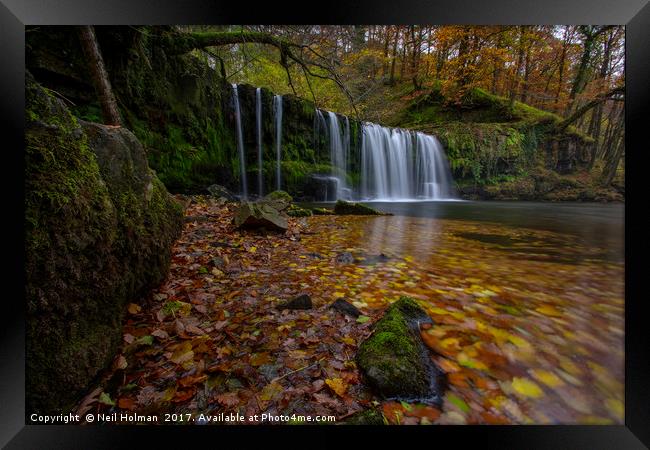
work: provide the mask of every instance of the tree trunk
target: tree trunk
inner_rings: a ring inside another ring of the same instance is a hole
[[[392,85],[395,83],[395,68],[397,56],[397,48],[399,36],[399,29],[397,25],[395,28],[395,34],[393,43],[391,64],[390,77],[389,83]]]
[[[114,96],[98,43],[92,26],[80,26],[79,31],[80,39],[85,57],[88,59],[88,65],[93,85],[99,97],[104,122],[108,125],[121,126],[121,120],[115,97]]]

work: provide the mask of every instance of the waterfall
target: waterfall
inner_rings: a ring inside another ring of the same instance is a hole
[[[361,172],[361,195],[364,200],[411,200],[416,199],[431,200],[453,199],[454,193],[451,184],[451,174],[441,145],[435,137],[423,133],[399,129],[393,129],[370,123],[364,123],[362,127]]]
[[[346,199],[350,198],[351,191],[347,186],[347,181],[346,181],[348,165],[349,135],[349,123],[346,116],[347,127],[346,128],[347,132],[342,136],[338,116],[332,112],[328,112],[329,126],[330,159],[332,167],[332,177],[337,180],[337,198]]]
[[[240,106],[237,84],[232,83],[233,91],[233,99],[236,123],[237,145],[240,162],[240,173],[242,189],[242,194],[244,199],[248,198],[247,186],[246,171],[245,156],[243,140]]]
[[[257,147],[258,178],[258,193],[259,197],[263,197],[263,166],[262,143],[262,107],[261,88],[256,88],[256,113]]]
[[[276,176],[277,190],[281,190],[281,153],[282,131],[282,95],[275,95],[273,99],[273,107],[275,122],[276,153],[277,160],[276,167]]]

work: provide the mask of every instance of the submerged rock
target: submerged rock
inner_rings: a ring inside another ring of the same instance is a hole
[[[334,309],[335,309],[344,314],[351,316],[355,318],[359,317],[361,313],[356,307],[344,299],[340,298],[334,302],[329,306]]]
[[[353,255],[349,252],[345,252],[338,254],[336,257],[336,262],[342,264],[351,264],[355,262],[355,259]]]
[[[390,214],[381,212],[373,208],[364,205],[359,203],[349,202],[342,200],[338,200],[335,205],[334,212],[337,215],[392,215]]]
[[[278,305],[278,309],[303,310],[312,309],[312,302],[310,296],[306,294],[302,294],[288,301]]]
[[[258,229],[264,229],[276,231],[286,231],[288,227],[287,219],[276,209],[267,204],[261,203],[257,203],[243,202],[235,212],[233,222],[237,228]]]
[[[227,201],[233,202],[238,201],[237,196],[225,187],[217,184],[213,184],[206,188],[206,191],[213,197],[218,199],[221,198],[225,199]]]
[[[403,400],[416,400],[436,404],[440,403],[440,384],[443,373],[432,363],[428,352],[419,335],[419,324],[424,323],[432,323],[430,319],[414,300],[408,297],[402,297],[389,307],[382,318],[375,325],[374,333],[362,343],[357,354],[356,360],[368,383],[384,398]]]

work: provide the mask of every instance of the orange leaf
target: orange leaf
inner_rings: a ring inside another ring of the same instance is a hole
[[[329,378],[324,381],[339,397],[344,397],[347,390],[347,384],[340,378],[329,379]]]
[[[123,409],[126,409],[131,410],[135,409],[135,403],[134,399],[125,397],[123,397],[118,400],[118,406]]]

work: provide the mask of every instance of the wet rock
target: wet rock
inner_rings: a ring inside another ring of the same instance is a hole
[[[369,385],[386,399],[415,400],[440,405],[441,398],[442,371],[432,363],[430,356],[419,335],[419,325],[423,323],[432,323],[430,319],[414,300],[408,297],[402,297],[389,307],[382,318],[376,323],[373,334],[360,345],[356,358],[357,363]]]
[[[355,262],[355,258],[354,257],[351,253],[347,252],[339,253],[336,257],[336,262],[342,264],[350,264]]]
[[[342,422],[345,424],[348,425],[386,425],[383,414],[377,409],[371,408],[359,412],[354,414]]]
[[[287,219],[276,209],[267,204],[261,203],[257,203],[243,202],[235,212],[233,222],[237,228],[256,229],[264,229],[274,231],[286,231],[288,227]]]
[[[302,208],[294,204],[290,204],[292,205],[286,210],[288,216],[295,217],[308,217],[313,215],[312,211],[309,209]]]
[[[340,298],[334,302],[329,306],[344,314],[351,316],[355,318],[359,317],[361,313],[356,307],[344,299]]]
[[[284,212],[288,210],[292,205],[293,199],[290,194],[284,191],[278,190],[280,191],[274,191],[268,194],[260,200],[258,202],[259,204],[263,204],[267,205],[280,212]]]
[[[384,213],[372,208],[359,203],[347,202],[348,201],[338,200],[335,205],[334,212],[337,215],[393,215],[388,213]]]
[[[313,215],[334,215],[334,213],[332,210],[325,208],[311,208]]]
[[[207,187],[206,190],[208,194],[217,199],[222,198],[227,201],[234,202],[238,201],[238,197],[228,189],[226,187],[216,184],[214,184]]]
[[[312,308],[312,302],[310,296],[306,294],[302,294],[290,300],[279,305],[277,309],[284,310],[282,309],[299,310],[307,310]]]
[[[364,255],[363,258],[356,258],[355,261],[361,265],[370,265],[374,264],[387,262],[390,258],[384,254],[382,253],[378,255]]]

